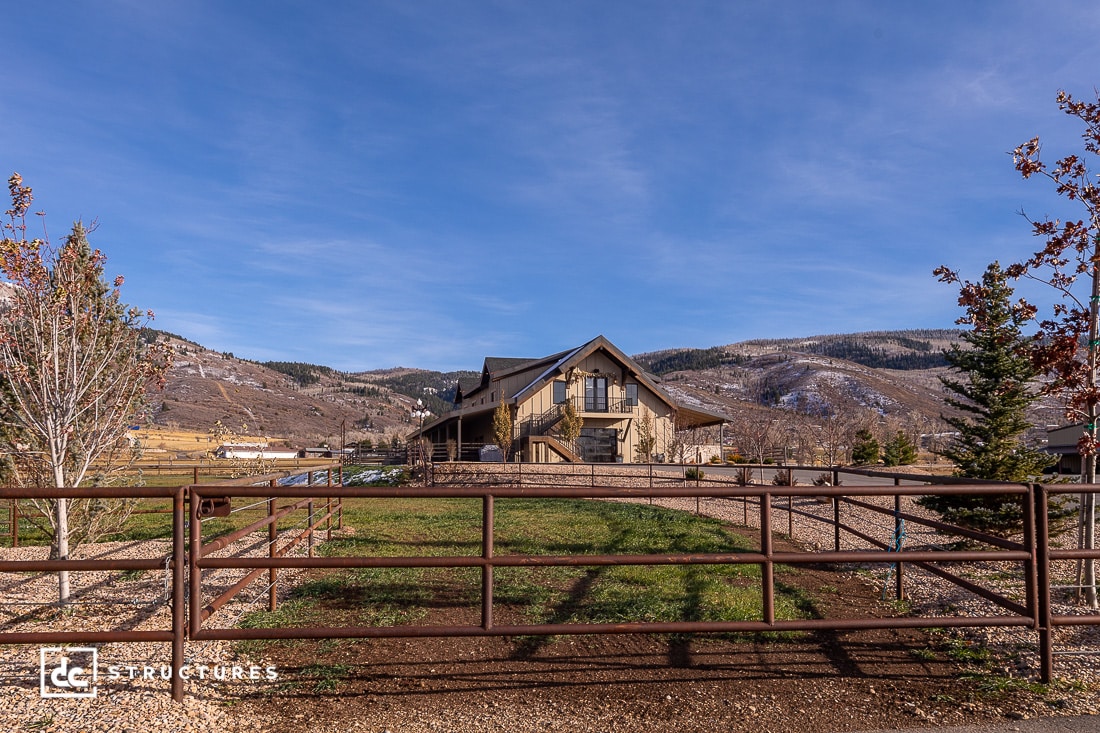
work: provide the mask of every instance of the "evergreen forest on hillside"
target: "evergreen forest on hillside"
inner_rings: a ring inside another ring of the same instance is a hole
[[[332,375],[334,370],[329,367],[299,362],[267,361],[260,364],[265,367],[288,376],[295,381],[298,385],[303,387],[318,383],[324,377]]]
[[[636,357],[650,371],[659,376],[678,371],[711,369],[723,366],[744,364],[762,350],[770,352],[797,352],[850,361],[869,368],[901,370],[922,370],[946,366],[945,343],[957,341],[961,332],[954,330],[934,329],[823,336],[807,339],[767,339],[748,341],[736,345],[659,352]]]

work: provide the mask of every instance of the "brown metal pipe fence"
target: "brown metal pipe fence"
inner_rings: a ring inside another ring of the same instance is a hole
[[[1022,564],[1024,577],[1039,576],[1034,566],[1039,556],[1031,546],[998,539],[986,550],[896,550],[862,533],[855,534],[879,549],[813,552],[776,552],[771,538],[776,531],[773,503],[777,497],[812,496],[847,501],[851,496],[894,497],[930,494],[1012,494],[1030,498],[1037,488],[1018,484],[951,485],[945,486],[775,487],[713,485],[661,486],[650,488],[603,486],[530,486],[496,482],[487,486],[434,486],[410,488],[373,487],[337,488],[329,491],[334,498],[465,498],[482,500],[482,541],[479,555],[448,557],[209,558],[193,555],[194,568],[478,568],[482,571],[481,618],[480,625],[246,629],[204,628],[192,619],[192,639],[370,638],[392,637],[639,633],[743,632],[922,627],[1020,626],[1038,630],[1045,649],[1054,619],[1045,624],[1042,603],[1050,598],[1029,590],[1027,603],[1022,604],[935,567],[929,563],[1010,562]],[[762,614],[757,621],[587,624],[495,624],[493,615],[492,576],[495,567],[662,565],[672,564],[750,564],[761,566]],[[760,512],[760,552],[739,553],[679,553],[644,555],[497,555],[493,544],[495,500],[513,498],[595,498],[616,499],[699,497],[753,499]],[[900,565],[903,560],[932,570],[1006,610],[1011,614],[953,618],[775,619],[775,565],[859,563]],[[253,488],[240,490],[241,495],[272,495],[285,500],[309,495],[301,487],[273,489]],[[1027,537],[1046,542],[1046,526],[1035,527],[1035,512],[1026,512]],[[1049,680],[1052,674],[1052,657],[1044,655],[1040,677]],[[901,519],[901,512],[866,505]],[[208,491],[205,487],[192,487],[193,495]],[[1067,624],[1077,617],[1058,618]],[[1068,558],[1079,553],[1066,551]]]
[[[132,642],[172,642],[171,662],[172,668],[171,693],[174,699],[181,700],[183,695],[182,677],[178,673],[184,661],[184,609],[183,584],[186,559],[180,542],[184,535],[183,511],[186,487],[67,488],[63,489],[17,489],[0,487],[0,500],[28,498],[51,499],[90,498],[94,499],[129,498],[171,498],[173,503],[172,525],[173,551],[168,558],[141,560],[102,560],[7,561],[0,564],[0,571],[8,572],[35,571],[124,569],[137,570],[156,570],[168,567],[171,572],[172,593],[171,602],[171,629],[147,631],[130,630],[99,632],[0,632],[0,644],[54,644]]]
[[[486,485],[403,487],[347,487],[330,485],[274,486],[275,476],[258,478],[268,485],[244,485],[240,482],[172,488],[0,489],[0,500],[34,496],[40,498],[170,498],[172,502],[172,552],[168,558],[145,560],[0,560],[0,572],[165,568],[171,569],[171,628],[157,631],[61,632],[0,632],[0,643],[50,643],[134,641],[172,641],[172,696],[182,698],[181,668],[186,640],[285,639],[655,633],[759,632],[901,628],[1015,626],[1036,631],[1040,650],[1040,678],[1048,682],[1053,676],[1053,630],[1060,626],[1100,624],[1100,615],[1055,615],[1052,602],[1050,562],[1100,556],[1100,552],[1050,548],[1047,509],[1050,494],[1100,491],[1100,487],[987,484],[860,486],[740,486],[733,482],[654,480],[651,467],[642,488],[598,484],[595,468],[579,474],[587,485],[524,485],[498,478]],[[540,624],[497,624],[494,618],[494,568],[650,565],[754,565],[760,567],[761,612],[756,620]],[[760,521],[759,550],[750,552],[570,555],[499,554],[495,545],[497,501],[515,498],[651,500],[658,498],[733,499],[756,507]],[[220,628],[203,626],[210,617],[267,570],[267,610],[275,610],[278,569],[386,568],[478,568],[481,573],[480,624],[283,628]],[[851,563],[894,566],[898,598],[904,594],[903,566],[915,564],[978,595],[1006,612],[983,616],[821,619],[776,619],[776,566]],[[462,498],[481,501],[481,542],[476,554],[458,556],[352,557],[289,557],[290,548],[306,541],[312,551],[314,533],[322,528],[330,539],[334,516],[341,525],[343,499]],[[901,497],[931,494],[1013,494],[1023,499],[1025,532],[1021,543],[971,532],[970,539],[983,542],[985,550],[904,549],[842,525],[841,506],[876,512],[895,520],[919,522],[934,528],[946,527],[901,511]],[[203,544],[200,510],[204,500],[229,498],[254,499],[265,516],[237,531]],[[1019,563],[1026,588],[1023,604],[939,567],[939,563],[959,564],[990,561]],[[776,512],[788,511],[784,528],[793,535],[795,515],[834,524],[834,548],[801,552],[776,551]],[[220,569],[247,570],[246,575],[212,600],[203,604],[203,572]],[[212,557],[214,553],[265,529],[269,547],[263,557]],[[280,520],[305,509],[305,526],[282,547],[277,547]],[[793,498],[814,497],[832,504],[832,520],[795,508]],[[842,533],[859,539],[872,549],[841,549]],[[866,502],[870,497],[893,497],[893,509]],[[522,479],[536,478],[529,466]]]

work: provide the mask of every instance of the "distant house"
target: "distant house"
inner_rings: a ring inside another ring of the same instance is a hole
[[[298,457],[298,451],[291,449],[275,449],[270,447],[265,443],[228,443],[220,446],[214,451],[215,458],[228,459],[244,459],[248,460],[261,459],[292,459]]]
[[[338,458],[342,456],[351,456],[355,452],[353,448],[345,448],[343,449],[320,446],[321,447],[306,448],[299,451],[294,455],[304,458]]]
[[[653,457],[670,459],[676,429],[720,425],[727,420],[724,416],[701,409],[678,404],[658,385],[658,380],[601,335],[581,346],[542,358],[486,358],[479,379],[459,382],[453,410],[407,436],[413,441],[423,436],[431,441],[438,457],[448,442],[459,459],[477,460],[481,446],[494,443],[492,425],[494,412],[502,402],[510,408],[513,424],[513,453],[528,462],[633,462],[640,458],[639,443],[647,430],[654,440]],[[568,444],[560,437],[560,425],[566,405],[570,404],[584,423],[575,445]]]
[[[1059,457],[1055,468],[1058,473],[1062,474],[1077,475],[1081,473],[1083,465],[1081,456],[1078,449],[1078,442],[1085,433],[1085,423],[1080,423],[1047,431],[1047,445],[1042,448],[1047,452]]]

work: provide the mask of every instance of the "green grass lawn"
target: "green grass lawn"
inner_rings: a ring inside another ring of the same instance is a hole
[[[611,623],[631,621],[736,621],[761,619],[762,599],[758,565],[495,567],[493,590],[497,623]],[[756,552],[759,533],[727,527],[717,520],[649,505],[587,500],[497,498],[495,502],[494,554],[563,555],[719,553]],[[481,572],[479,568],[361,568],[310,572],[274,613],[257,612],[246,615],[242,624],[253,627],[322,625],[329,626],[397,625],[421,623],[480,624]],[[318,547],[319,554],[331,556],[480,556],[482,509],[481,499],[409,499],[347,499],[343,505],[344,531]],[[171,513],[144,513],[131,516],[124,531],[105,539],[134,541],[171,538]],[[262,503],[251,509],[202,521],[205,542],[253,522],[267,512]],[[801,618],[811,613],[812,601],[786,583],[776,582],[776,618]],[[170,500],[143,500],[140,508],[170,510]],[[280,522],[280,529],[304,525],[304,511]],[[28,527],[20,532],[23,543],[42,542],[42,536]],[[234,508],[258,501],[236,498]],[[779,573],[797,572],[780,567]]]
[[[757,565],[661,566],[495,567],[493,592],[498,615],[517,623],[608,623],[632,621],[732,621],[760,619],[763,608]],[[535,499],[497,499],[495,503],[495,555],[719,553],[754,552],[758,542],[713,520],[648,505],[579,500]],[[477,568],[362,568],[317,573],[293,590],[291,596],[275,613],[257,612],[244,618],[249,627],[324,625],[390,625],[433,622],[433,614],[445,619],[442,623],[480,623],[481,573]],[[318,552],[331,556],[479,556],[481,551],[481,500],[458,499],[365,499],[344,502],[344,524],[355,532],[323,544]],[[777,583],[777,618],[805,617],[809,602],[799,591]]]
[[[140,511],[131,515],[121,531],[101,537],[101,541],[138,541],[156,539],[172,539],[172,499],[139,499],[134,506]],[[349,485],[396,485],[408,476],[405,468],[398,466],[350,466],[345,468],[345,482]],[[266,513],[266,508],[261,506],[250,510],[236,511],[228,518],[211,518],[203,520],[203,539],[212,539],[254,522]],[[28,546],[46,544],[46,536],[28,516],[20,518],[19,531],[20,544]],[[177,486],[192,483],[192,472],[178,474],[146,475],[142,483],[149,486]],[[19,500],[20,511],[28,515],[38,514],[30,500]],[[237,498],[233,501],[234,510],[261,500]],[[215,482],[225,477],[200,474],[199,480]],[[2,507],[6,512],[6,502]]]

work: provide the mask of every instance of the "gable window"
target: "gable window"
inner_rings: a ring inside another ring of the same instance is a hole
[[[553,404],[562,404],[566,402],[567,396],[567,384],[565,381],[557,380],[553,382]]]
[[[595,376],[585,376],[585,411],[592,412],[608,412],[607,393],[607,387],[608,381],[607,377]]]
[[[633,407],[638,405],[638,385],[633,383],[624,384],[625,398],[625,405]]]

